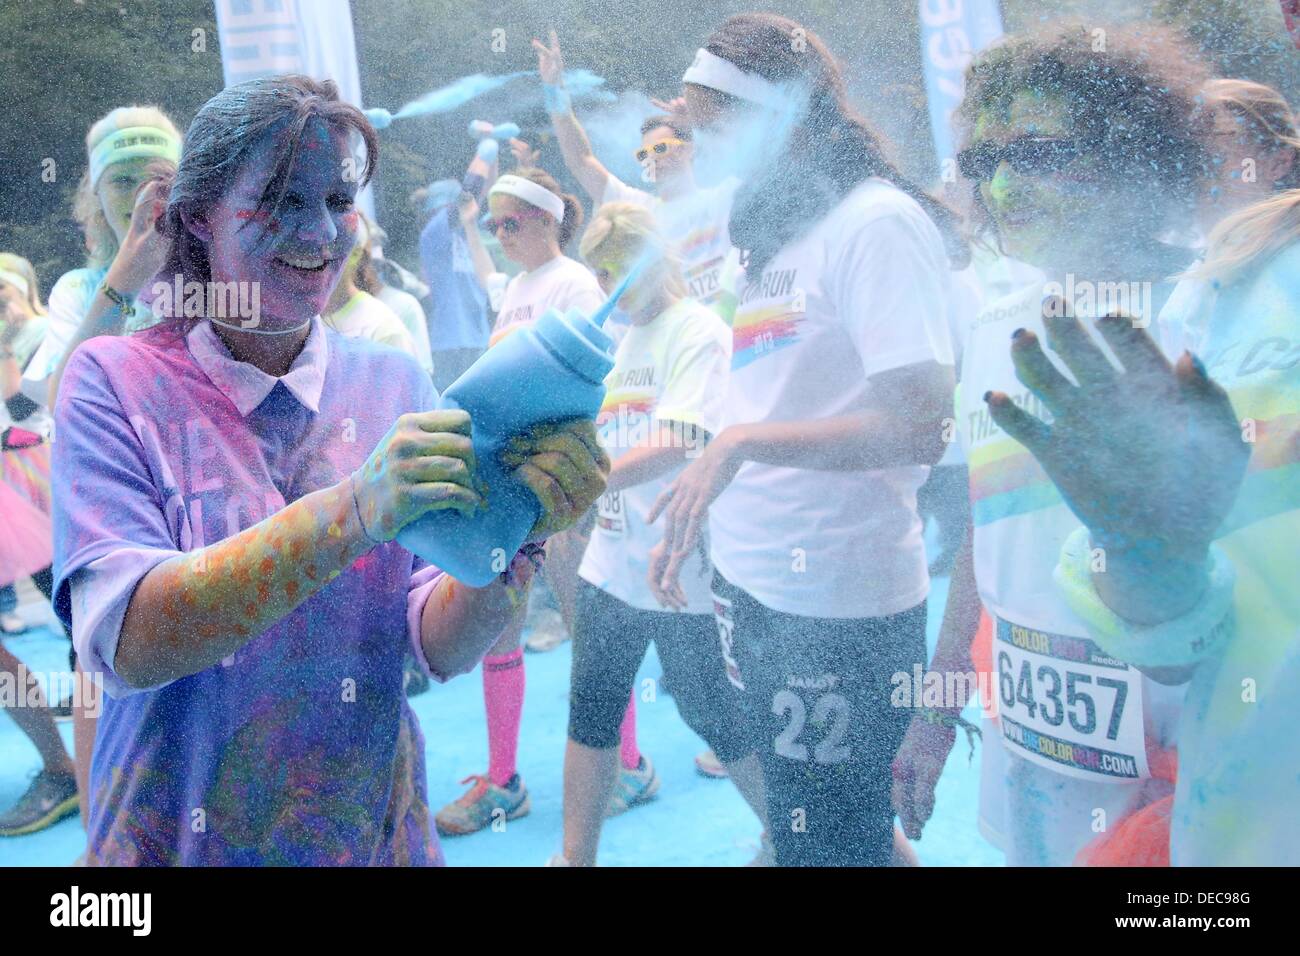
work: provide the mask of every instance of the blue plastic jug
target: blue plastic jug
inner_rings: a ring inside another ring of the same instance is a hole
[[[509,439],[545,421],[596,417],[605,397],[604,379],[613,367],[612,340],[601,328],[631,275],[591,319],[573,310],[564,315],[552,308],[524,330],[512,333],[492,347],[444,392],[438,407],[463,409],[471,416],[478,473],[488,486],[487,510],[469,519],[454,511],[433,512],[405,526],[396,538],[402,546],[472,587],[485,586],[504,569],[542,514],[536,495],[501,466],[496,455]]]

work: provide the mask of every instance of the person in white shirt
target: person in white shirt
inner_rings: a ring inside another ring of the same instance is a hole
[[[87,266],[62,275],[53,286],[48,299],[49,321],[46,336],[24,371],[23,392],[34,401],[52,408],[63,366],[77,346],[93,336],[122,334],[152,325],[158,318],[149,310],[134,303],[162,265],[164,244],[156,227],[180,153],[182,137],[174,123],[156,107],[129,106],[115,109],[93,124],[87,134],[88,169],[79,184],[74,201],[74,215],[82,227],[89,255]]]
[[[372,293],[398,316],[412,338],[420,364],[432,376],[435,370],[429,339],[428,320],[420,299],[429,294],[430,288],[396,262],[384,256],[383,243],[387,241],[387,234],[379,225],[370,222],[370,256],[379,290]]]
[[[731,203],[738,181],[733,178],[706,188],[697,184],[693,170],[692,130],[685,117],[668,113],[652,115],[640,124],[641,143],[634,156],[641,167],[641,188],[622,182],[597,158],[563,88],[563,60],[556,32],[551,30],[548,44],[532,40],[538,54],[539,72],[547,89],[547,103],[558,144],[568,169],[595,203],[634,202],[649,207],[682,263],[689,296],[714,309],[725,305],[729,273],[725,263],[732,246],[727,229]],[[658,103],[661,107],[675,108],[677,104]]]
[[[574,195],[562,194],[556,181],[541,169],[523,168],[497,178],[488,195],[489,212],[488,231],[497,237],[506,256],[524,268],[507,285],[488,347],[531,324],[549,309],[590,314],[606,299],[592,271],[562,253],[583,221],[582,207]],[[474,782],[467,792],[440,810],[434,819],[442,835],[459,835],[475,832],[492,823],[495,813],[511,820],[530,812],[529,794],[517,771],[516,760],[525,687],[521,624],[507,630],[483,660],[483,682],[488,726],[489,764],[487,773],[469,778]],[[586,545],[587,527],[583,523],[547,540],[544,579],[554,594],[566,628],[572,635],[579,563]],[[629,785],[639,790],[643,780]],[[630,720],[627,733],[635,733]]]
[[[371,264],[368,228],[365,218],[359,218],[358,239],[350,254],[342,275],[330,298],[322,317],[327,326],[347,337],[363,338],[401,350],[420,360],[414,341],[398,316],[373,293],[379,291],[380,285]]]
[[[552,864],[595,866],[600,832],[618,776],[620,727],[640,664],[653,641],[683,720],[711,745],[762,817],[761,775],[745,727],[741,697],[728,682],[715,637],[707,558],[697,553],[689,561],[665,611],[647,581],[650,551],[661,535],[645,518],[657,496],[719,427],[725,401],[731,354],[730,331],[715,313],[683,294],[687,288],[678,264],[648,210],[635,203],[611,203],[599,208],[580,245],[604,290],[610,292],[643,256],[654,256],[619,301],[631,324],[617,349],[597,427],[612,467],[580,569],[565,767],[563,852]],[[644,784],[633,800],[652,795],[659,781],[646,757],[637,755]]]
[[[48,321],[42,342],[24,368],[20,390],[30,400],[52,410],[66,363],[78,346],[94,336],[127,334],[156,323],[158,317],[138,300],[163,263],[166,245],[158,226],[181,151],[182,137],[174,122],[154,106],[126,106],[111,111],[92,125],[86,135],[87,169],[76,189],[73,213],[81,227],[88,252],[87,266],[64,273],[54,284],[48,298]],[[96,734],[96,720],[85,707],[73,712],[74,746],[83,820],[89,819],[85,799]]]
[[[736,684],[742,685],[759,748],[777,865],[889,865],[894,842],[889,767],[908,720],[890,703],[891,675],[924,662],[928,584],[915,492],[944,451],[944,423],[951,415],[953,359],[948,326],[952,267],[938,222],[961,253],[951,213],[902,177],[883,159],[877,139],[847,103],[839,66],[822,41],[801,25],[771,13],[732,16],[712,34],[683,79],[697,140],[761,142],[731,214],[731,237],[748,259],[735,318],[731,382],[722,430],[659,499],[646,520],[666,515],[664,539],[649,573],[670,583],[696,547],[707,517],[720,641]]]

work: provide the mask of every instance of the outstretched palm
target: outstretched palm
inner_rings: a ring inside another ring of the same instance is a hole
[[[1199,561],[1235,500],[1250,453],[1229,398],[1189,353],[1171,365],[1148,335],[1129,318],[1113,314],[1097,321],[1097,328],[1124,368],[1117,369],[1059,299],[1048,299],[1043,306],[1049,347],[1059,356],[1079,384],[1073,384],[1049,361],[1034,333],[1021,330],[1013,339],[1012,354],[1018,378],[1045,404],[1054,419],[1050,426],[1012,403],[1003,392],[985,395],[994,421],[1031,452],[1060,491],[1070,508],[1089,527],[1094,544],[1154,557]]]

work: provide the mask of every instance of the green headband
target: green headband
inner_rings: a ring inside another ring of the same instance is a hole
[[[92,186],[96,185],[104,170],[110,165],[127,160],[141,157],[166,159],[174,163],[179,163],[181,148],[180,139],[167,131],[156,127],[141,126],[126,128],[116,131],[105,138],[91,151],[89,173]]]

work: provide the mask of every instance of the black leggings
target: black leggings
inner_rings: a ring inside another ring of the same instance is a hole
[[[568,737],[576,742],[599,750],[618,746],[620,725],[641,663],[653,639],[678,711],[688,726],[703,738],[723,762],[732,762],[748,755],[754,749],[745,736],[741,696],[727,679],[712,616],[636,609],[586,581],[580,579],[574,628]]]
[[[715,603],[730,615],[730,625],[719,624],[743,684],[753,733],[764,774],[771,833],[779,866],[885,866],[891,861],[894,813],[891,802],[891,765],[913,712],[891,706],[892,675],[925,663],[926,603],[888,617],[863,619],[822,619],[785,614],[768,608],[715,572],[713,583]]]

